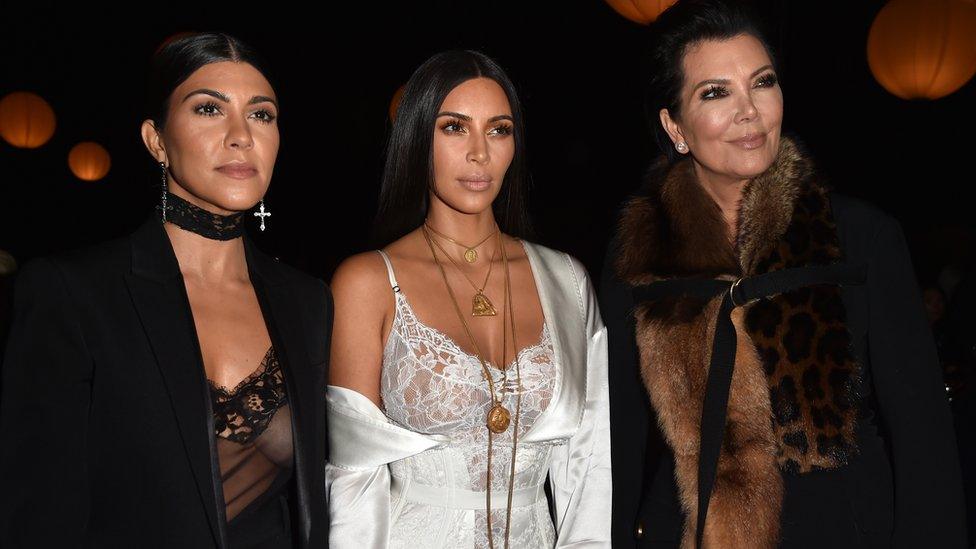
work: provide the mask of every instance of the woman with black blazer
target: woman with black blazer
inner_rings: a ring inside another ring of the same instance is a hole
[[[656,23],[654,86],[659,140],[666,155],[649,169],[645,184],[624,206],[603,279],[601,305],[609,332],[611,415],[614,473],[614,547],[792,548],[963,547],[966,540],[960,477],[950,417],[934,346],[925,318],[901,229],[894,219],[865,203],[830,192],[809,153],[796,139],[781,134],[784,101],[773,57],[752,20],[730,0],[678,0]],[[857,146],[856,129],[846,128],[838,146]]]
[[[158,211],[131,236],[90,249],[34,261],[23,269],[17,285],[12,326],[3,367],[4,382],[0,423],[0,547],[151,547],[278,548],[326,546],[328,522],[324,493],[326,446],[324,387],[332,319],[331,297],[324,283],[277,262],[254,247],[242,230],[245,216],[260,200],[259,223],[265,229],[264,201],[278,149],[277,99],[253,51],[238,40],[222,34],[197,34],[168,43],[155,57],[154,76],[158,111],[141,125],[144,143],[161,167],[164,187]]]

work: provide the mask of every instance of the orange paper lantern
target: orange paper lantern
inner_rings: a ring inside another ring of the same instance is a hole
[[[647,25],[656,20],[659,15],[669,7],[674,4],[677,0],[605,0],[617,12],[630,20],[643,25]]]
[[[6,141],[15,147],[22,148],[36,148],[42,146],[52,137],[55,130],[56,122],[54,111],[44,99],[32,92],[13,92],[4,97],[0,102],[0,135]]]
[[[391,122],[395,119],[397,111],[405,89],[405,84],[397,89],[392,98],[389,108],[389,115]]]
[[[95,142],[81,142],[74,146],[69,153],[68,164],[75,176],[84,181],[96,181],[105,177],[108,173],[111,165],[110,156],[105,148]]]
[[[976,2],[964,0],[892,0],[880,10],[873,23],[868,37],[867,54],[870,68],[876,80],[889,92],[902,99],[936,99],[952,93],[964,85],[976,72]]]

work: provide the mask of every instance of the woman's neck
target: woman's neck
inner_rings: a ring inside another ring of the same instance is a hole
[[[458,211],[436,200],[431,203],[425,223],[435,231],[454,240],[464,246],[475,246],[494,233],[497,226],[491,207],[479,213],[471,214]],[[446,249],[456,254],[459,259],[465,250],[458,246]]]
[[[224,241],[209,239],[181,228],[171,223],[165,223],[164,228],[170,240],[183,275],[201,281],[215,283],[249,280],[242,237]]]
[[[739,210],[744,190],[750,179],[733,178],[712,172],[695,162],[694,166],[696,175],[698,180],[706,192],[716,203],[721,211],[728,230],[728,236],[731,242],[735,242],[737,234]]]

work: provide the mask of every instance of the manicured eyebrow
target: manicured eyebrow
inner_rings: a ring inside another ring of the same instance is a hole
[[[272,104],[278,109],[278,104],[273,98],[265,96],[255,96],[247,103],[250,105],[259,103],[268,102]]]
[[[448,111],[438,113],[437,117],[448,116],[454,117],[466,121],[471,121],[472,119],[470,116],[455,112]]]
[[[225,95],[217,91],[209,89],[197,89],[187,94],[183,100],[183,102],[187,101],[191,97],[198,94],[202,94],[207,95],[228,103],[230,102],[230,99]]]
[[[711,84],[722,85],[728,85],[731,81],[727,79],[709,79],[702,81],[695,86],[692,91],[693,91],[705,85]],[[750,79],[756,76],[767,69],[772,69],[772,66],[768,64],[753,72],[750,76]]]

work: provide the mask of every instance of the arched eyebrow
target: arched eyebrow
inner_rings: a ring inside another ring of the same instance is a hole
[[[472,119],[470,116],[455,112],[451,111],[438,112],[437,117],[448,116],[454,117],[464,121],[471,121]],[[489,119],[488,122],[491,123],[501,120],[506,120],[513,121],[512,116],[503,114],[495,116]]]
[[[722,85],[728,85],[731,81],[727,79],[707,79],[709,80],[704,80],[698,83],[692,90],[693,91],[705,85],[711,84]],[[750,76],[750,79],[767,70],[772,69],[772,65],[767,64],[753,72]]]
[[[266,96],[255,96],[247,103],[250,105],[259,103],[268,102],[272,104],[278,109],[278,105],[274,98]]]
[[[202,88],[193,91],[189,93],[184,97],[183,102],[187,101],[191,97],[198,94],[208,95],[229,104],[230,100],[225,94],[215,90]],[[270,102],[278,109],[278,104],[273,98],[266,96],[254,96],[246,103],[249,105],[265,102]]]
[[[215,90],[210,89],[202,88],[190,92],[184,97],[183,102],[187,101],[191,97],[198,94],[201,94],[210,96],[220,100],[226,103],[230,103],[230,99],[224,94]]]

